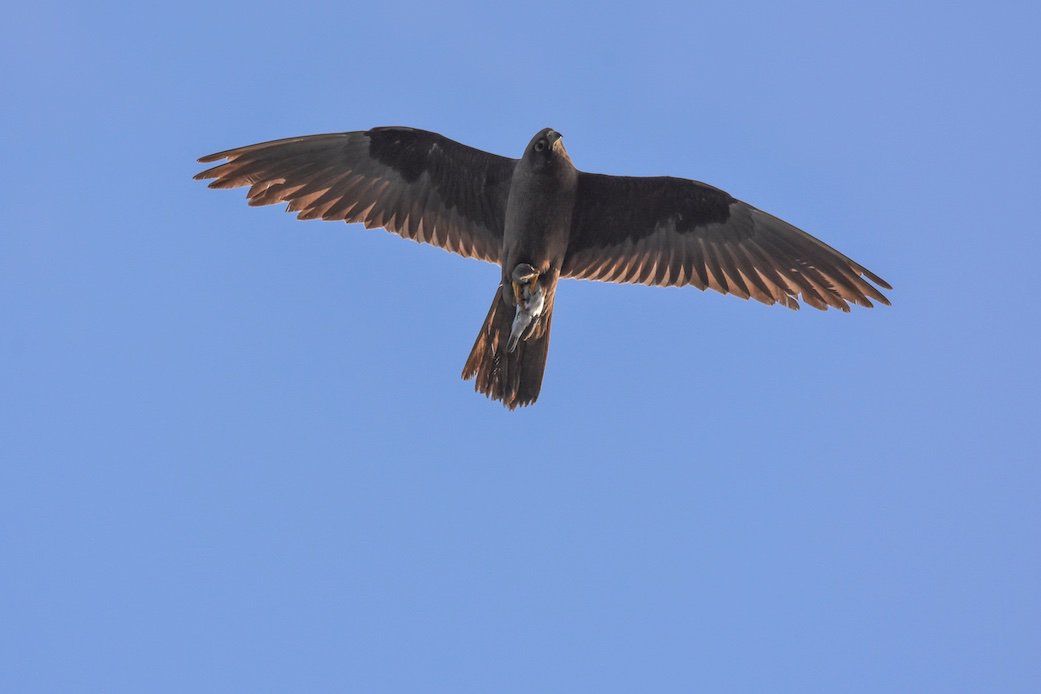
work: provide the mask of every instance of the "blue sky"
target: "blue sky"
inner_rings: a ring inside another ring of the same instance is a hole
[[[234,2],[131,7],[113,3],[35,3],[11,9],[1,30],[4,218],[0,241],[0,537],[0,690],[15,692],[346,692],[1035,691],[1041,675],[1041,447],[1038,442],[1037,288],[1039,160],[1039,10],[1025,2],[958,8],[945,3],[725,3],[678,8],[644,1],[629,11],[591,5],[287,4]],[[850,313],[790,312],[705,292],[569,282],[560,285],[546,380],[537,406],[511,413],[477,395],[458,376],[497,282],[497,268],[356,226],[298,221],[274,208],[248,209],[242,191],[211,191],[192,179],[199,155],[268,138],[408,124],[514,157],[542,126],[559,129],[578,168],[607,173],[681,176],[708,181],[819,236],[893,283],[892,307]]]

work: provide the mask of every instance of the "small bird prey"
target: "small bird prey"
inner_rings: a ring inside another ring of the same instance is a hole
[[[570,278],[664,286],[692,286],[798,310],[800,299],[814,308],[850,311],[849,303],[871,308],[873,301],[890,304],[878,288],[892,289],[886,281],[818,239],[781,220],[704,183],[672,177],[628,177],[587,173],[575,169],[559,133],[547,127],[535,134],[518,160],[499,156],[463,145],[433,132],[404,127],[379,127],[370,130],[289,138],[232,149],[202,157],[199,162],[219,164],[196,175],[195,179],[213,179],[210,188],[247,187],[250,206],[284,202],[298,218],[362,223],[367,228],[381,227],[407,238],[501,265],[501,282],[461,375],[465,379],[475,378],[475,389],[511,409],[535,402],[541,390],[558,279]]]
[[[545,304],[545,293],[538,281],[539,274],[530,264],[522,263],[513,268],[513,285],[516,304],[516,310],[507,347],[507,352],[513,352],[518,342],[521,338],[531,334],[538,326]]]

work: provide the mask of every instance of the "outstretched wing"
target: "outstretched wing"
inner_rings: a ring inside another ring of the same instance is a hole
[[[888,305],[886,297],[864,278],[885,289],[892,289],[884,280],[816,238],[709,185],[689,180],[666,177],[623,177],[584,173],[580,173],[569,248],[562,269],[562,277],[667,286],[689,285],[798,309],[797,297],[822,311],[830,306],[849,312],[848,302],[871,308],[871,298]]]
[[[247,195],[250,206],[287,202],[287,211],[298,212],[298,218],[360,222],[369,228],[383,227],[407,238],[436,245],[464,256],[500,263],[506,204],[515,160],[471,148],[432,132],[392,126],[364,131],[296,137],[237,148],[202,157],[199,162],[228,161],[195,175],[194,179],[213,179],[210,188],[250,187]]]

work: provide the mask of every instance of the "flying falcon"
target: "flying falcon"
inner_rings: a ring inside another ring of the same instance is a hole
[[[363,223],[366,228],[382,227],[407,238],[501,265],[502,280],[461,375],[465,379],[475,378],[475,389],[511,409],[535,402],[541,389],[558,281],[561,277],[666,286],[688,285],[798,310],[798,298],[814,308],[850,310],[849,303],[871,308],[872,300],[890,304],[877,287],[892,289],[884,280],[816,238],[707,184],[679,178],[609,176],[576,170],[558,132],[546,127],[533,137],[518,160],[465,146],[435,133],[406,127],[382,127],[363,131],[295,137],[246,146],[202,157],[199,162],[223,162],[196,175],[195,179],[211,179],[210,188],[248,187],[249,205],[283,203],[300,218]]]

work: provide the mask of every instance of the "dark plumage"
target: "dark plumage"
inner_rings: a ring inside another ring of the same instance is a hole
[[[813,308],[849,310],[850,303],[871,308],[873,302],[890,303],[877,287],[891,289],[884,280],[816,238],[713,187],[695,181],[666,177],[626,177],[584,173],[575,169],[557,132],[547,128],[533,136],[521,159],[510,159],[474,149],[427,131],[392,126],[364,131],[290,138],[233,149],[200,158],[200,162],[226,161],[195,176],[216,188],[247,186],[250,206],[282,202],[301,219],[338,220],[385,228],[405,237],[501,265],[503,279],[462,373],[464,379],[475,378],[475,389],[514,408],[537,400],[545,364],[557,282],[560,277],[667,286],[691,285],[797,309],[799,297]],[[526,328],[512,352],[506,348],[515,319]]]

